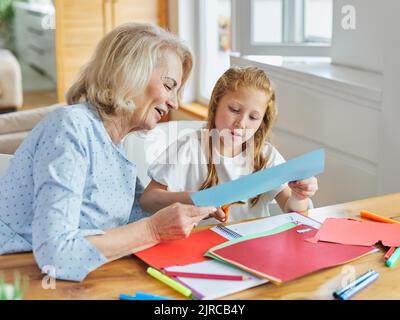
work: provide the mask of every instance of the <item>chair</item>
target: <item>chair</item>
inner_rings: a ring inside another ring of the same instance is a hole
[[[0,177],[2,177],[5,173],[8,167],[12,157],[12,155],[4,154],[0,154]]]

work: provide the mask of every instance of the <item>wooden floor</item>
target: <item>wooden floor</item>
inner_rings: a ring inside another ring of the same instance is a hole
[[[48,90],[44,91],[24,91],[23,96],[23,106],[17,110],[20,111],[27,110],[41,107],[48,106],[53,104],[58,103],[56,90]]]

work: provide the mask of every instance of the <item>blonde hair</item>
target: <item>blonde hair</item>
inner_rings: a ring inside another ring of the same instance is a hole
[[[152,24],[127,23],[117,27],[102,38],[90,60],[81,70],[78,79],[69,89],[66,95],[68,105],[86,101],[95,106],[103,120],[115,113],[116,109],[121,108],[129,109],[133,98],[143,93],[164,50],[169,49],[173,50],[181,59],[183,68],[182,85],[178,91],[178,97],[180,97],[184,85],[190,74],[193,63],[193,55],[186,45],[174,35]]]
[[[253,161],[254,165],[253,172],[259,171],[264,168],[268,160],[268,155],[264,155],[262,151],[265,142],[270,142],[270,137],[271,129],[276,118],[275,92],[272,87],[270,80],[264,71],[255,67],[246,67],[242,68],[236,67],[232,67],[225,72],[218,80],[212,92],[209,105],[207,124],[208,133],[215,128],[215,123],[216,111],[219,103],[223,96],[230,92],[233,92],[241,88],[251,88],[263,91],[267,98],[267,107],[260,126],[254,135],[254,157]],[[210,136],[208,145],[207,156],[208,160],[207,164],[208,168],[208,174],[200,189],[205,189],[218,184],[218,177],[212,154],[213,147]],[[251,199],[251,205],[255,206],[261,195]]]

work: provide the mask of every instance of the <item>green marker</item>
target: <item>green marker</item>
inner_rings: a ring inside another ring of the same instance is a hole
[[[398,247],[393,253],[390,258],[386,261],[386,265],[390,267],[392,267],[396,262],[400,255],[400,247]]]
[[[178,282],[174,280],[162,273],[155,269],[151,267],[147,267],[147,273],[153,277],[169,286],[180,293],[187,297],[189,297],[192,293],[192,291]]]

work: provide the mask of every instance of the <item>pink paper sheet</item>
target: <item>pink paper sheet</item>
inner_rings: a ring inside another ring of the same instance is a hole
[[[312,238],[306,240],[313,243],[320,241],[352,245],[367,246],[371,246],[381,241],[384,246],[392,247],[396,247],[400,246],[400,224],[393,224],[365,221],[360,221],[352,219],[342,218],[328,218],[322,225],[316,235]]]

